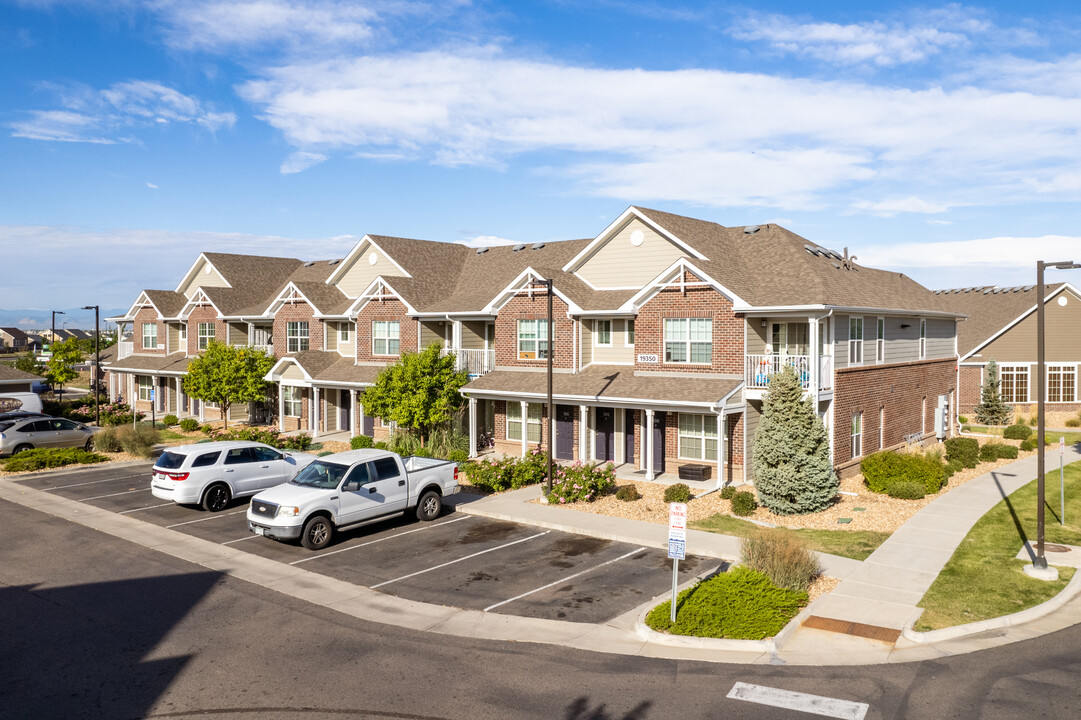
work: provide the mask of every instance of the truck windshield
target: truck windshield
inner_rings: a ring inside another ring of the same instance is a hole
[[[331,489],[336,488],[347,471],[349,466],[321,461],[314,461],[302,470],[290,483],[297,485],[325,489]]]

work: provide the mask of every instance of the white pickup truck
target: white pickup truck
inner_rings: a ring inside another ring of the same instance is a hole
[[[459,492],[457,464],[453,462],[421,457],[403,458],[396,453],[375,449],[347,451],[321,457],[307,466],[290,481],[255,495],[247,511],[249,531],[277,540],[300,540],[304,547],[315,550],[325,547],[331,540],[334,533],[376,519],[414,509],[419,520],[433,520],[441,514],[443,497]]]

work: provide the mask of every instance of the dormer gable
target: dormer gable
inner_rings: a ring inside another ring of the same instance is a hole
[[[515,297],[523,294],[532,297],[536,295],[541,297],[545,296],[546,289],[543,284],[546,279],[542,273],[529,266],[501,291],[483,311],[487,314],[496,315],[507,303]],[[555,285],[553,281],[553,295],[563,301],[567,306],[569,313],[573,315],[581,314],[583,310]]]
[[[595,289],[604,290],[639,289],[682,257],[706,259],[704,255],[653,220],[633,205],[611,224],[564,267],[564,271],[571,272]]]
[[[199,287],[233,287],[214,266],[205,254],[201,253],[180,282],[175,291],[184,295],[190,299]]]
[[[276,312],[286,305],[306,304],[312,309],[313,317],[322,317],[316,305],[308,299],[305,295],[294,283],[289,282],[282,290],[263,313],[263,317],[273,317]]]
[[[412,277],[409,273],[385,251],[379,246],[371,236],[365,235],[341,262],[326,282],[335,287],[348,297],[357,299],[371,284],[379,276],[393,277]]]
[[[200,290],[196,290],[185,305],[179,314],[179,317],[186,319],[195,308],[206,307],[213,308],[219,317],[223,316],[220,309],[215,305],[208,295]]]
[[[358,316],[369,303],[393,300],[401,302],[411,316],[418,313],[383,277],[377,277],[364,289],[348,309],[347,316],[354,319]]]

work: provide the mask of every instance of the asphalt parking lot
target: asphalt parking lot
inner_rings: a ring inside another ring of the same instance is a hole
[[[496,613],[588,623],[606,622],[671,588],[671,562],[661,550],[469,515],[465,510],[447,507],[442,517],[430,523],[421,523],[408,516],[382,521],[337,535],[332,545],[317,553],[249,533],[245,517],[248,499],[235,500],[228,509],[215,514],[157,499],[150,492],[150,463],[136,466],[102,467],[17,480],[22,484],[196,537],[411,600]],[[680,565],[680,583],[707,569],[712,560],[689,555]],[[464,508],[463,495],[451,498]]]

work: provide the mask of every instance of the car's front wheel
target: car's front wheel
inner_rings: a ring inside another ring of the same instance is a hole
[[[93,439],[89,437],[84,445],[84,450],[87,452],[91,452],[93,448]]]
[[[333,526],[330,520],[326,516],[319,515],[311,518],[305,523],[301,537],[301,542],[304,547],[310,550],[318,550],[327,546],[331,541],[333,534]]]
[[[203,497],[202,507],[209,512],[218,512],[225,509],[228,505],[231,499],[231,493],[228,486],[222,483],[216,483],[208,488]]]
[[[13,451],[13,455],[21,453],[25,451],[33,450],[35,448],[29,444],[22,444],[15,447]]]

